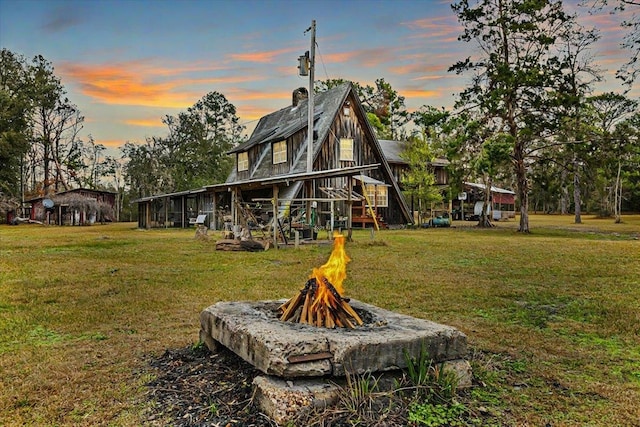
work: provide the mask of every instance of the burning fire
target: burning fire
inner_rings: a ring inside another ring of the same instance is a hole
[[[343,282],[346,277],[346,266],[350,259],[344,250],[345,236],[335,233],[333,249],[328,261],[322,266],[314,269],[304,288],[293,298],[283,304],[280,308],[282,314],[280,319],[284,321],[291,320],[295,322],[305,323],[332,328],[336,326],[343,327],[355,327],[354,322],[359,325],[363,324],[362,320],[349,304],[349,300],[343,297]]]
[[[318,268],[314,268],[312,273],[309,279],[315,279],[316,283],[320,283],[324,284],[326,279],[332,285],[338,293],[341,298],[344,293],[343,286],[343,282],[346,277],[346,269],[347,263],[351,260],[346,253],[344,246],[345,244],[345,236],[337,233],[334,236],[333,250],[327,262],[322,266]],[[313,304],[314,306],[322,302],[326,305],[331,305],[331,301],[332,295],[327,285],[322,286],[318,286],[318,291]]]

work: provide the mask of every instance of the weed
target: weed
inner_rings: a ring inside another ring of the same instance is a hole
[[[205,348],[205,344],[203,341],[199,341],[197,342],[192,344],[191,346],[191,350],[194,351],[200,351],[204,349]]]
[[[219,409],[216,403],[215,402],[211,402],[208,407],[208,411],[210,414],[215,416],[218,415]]]
[[[346,374],[346,386],[341,389],[339,400],[343,408],[353,415],[353,420],[362,419],[368,419],[375,417],[374,408],[375,394],[378,390],[378,385],[379,379],[373,376],[370,372],[360,375]]]
[[[466,411],[466,407],[458,403],[454,403],[449,405],[426,403],[415,403],[410,406],[408,417],[409,421],[419,426],[437,427],[446,426],[461,426],[465,425],[463,417]]]
[[[439,403],[448,403],[452,401],[456,394],[458,379],[455,373],[449,370],[445,369],[444,363],[436,364],[429,358],[425,347],[422,346],[418,359],[412,358],[406,350],[404,352],[405,359],[407,366],[407,376],[412,386],[415,387],[416,393],[427,400]]]

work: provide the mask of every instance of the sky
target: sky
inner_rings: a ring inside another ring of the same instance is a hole
[[[469,81],[469,76],[446,72],[450,66],[474,53],[475,45],[456,40],[462,29],[446,0],[108,0],[0,0],[0,46],[29,59],[40,54],[52,63],[71,100],[86,118],[80,138],[93,137],[96,143],[115,149],[126,142],[143,143],[147,137],[167,135],[162,118],[186,110],[209,92],[218,91],[237,107],[237,114],[249,135],[259,118],[288,105],[294,88],[308,87],[308,77],[298,76],[297,58],[310,48],[310,33],[304,31],[316,20],[316,80],[341,78],[372,86],[377,78],[384,78],[406,101],[407,110],[413,111],[424,105],[452,109],[456,96]],[[605,13],[591,15],[570,0],[568,7],[577,12],[583,25],[598,28],[602,37],[591,53],[603,72],[604,81],[597,86],[597,92],[612,91],[620,92],[624,89],[614,76],[616,70],[630,55],[619,46],[625,32],[618,26],[622,17]],[[640,91],[636,85],[628,95],[638,99]]]

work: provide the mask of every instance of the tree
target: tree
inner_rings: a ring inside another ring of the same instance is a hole
[[[68,159],[73,149],[84,120],[77,107],[65,96],[66,92],[58,77],[55,76],[53,66],[41,56],[37,56],[33,59],[31,67],[33,75],[33,96],[32,135],[33,145],[30,154],[30,162],[34,181],[38,180],[36,169],[41,169],[42,185],[42,193],[46,196],[50,191],[50,187],[53,183],[56,192],[61,184],[65,190],[69,189],[67,182],[69,176]]]
[[[233,160],[226,154],[234,145],[241,141],[241,133],[245,126],[239,125],[239,119],[236,115],[236,108],[221,94],[217,92],[210,92],[185,112],[180,113],[176,116],[166,116],[162,121],[169,127],[169,136],[159,141],[164,149],[164,160],[171,173],[175,187],[174,190],[180,191],[208,184],[223,182],[227,177],[231,169]]]
[[[17,55],[6,49],[1,49],[0,54],[0,193],[4,193],[7,200],[13,199],[12,205],[16,205],[16,201],[21,197],[23,189],[21,181],[23,160],[29,148],[29,138],[28,134],[29,124],[30,99],[28,90],[30,86],[26,62],[23,57]]]
[[[479,58],[474,61],[468,58],[453,65],[450,70],[458,73],[473,72],[473,78],[468,87],[461,92],[457,104],[458,108],[475,109],[493,129],[495,133],[506,133],[510,135],[513,145],[511,154],[517,185],[517,194],[520,205],[519,232],[529,232],[528,210],[529,206],[529,185],[527,173],[531,153],[535,151],[534,145],[544,139],[548,132],[549,90],[557,86],[562,64],[560,56],[555,49],[559,37],[573,25],[573,19],[564,12],[560,0],[480,0],[475,6],[471,6],[468,0],[463,0],[451,5],[464,29],[459,39],[466,42],[476,42],[480,48]]]
[[[616,77],[622,80],[625,85],[630,89],[640,74],[640,14],[637,9],[640,8],[640,0],[582,0],[581,5],[590,5],[593,11],[600,12],[607,10],[611,13],[619,13],[623,12],[629,8],[636,8],[636,12],[629,19],[622,22],[621,27],[629,29],[621,42],[621,46],[630,52],[630,58],[620,68],[616,73]]]
[[[408,168],[401,178],[401,182],[405,193],[410,199],[418,201],[418,211],[420,216],[425,208],[433,203],[442,201],[442,196],[435,182],[435,177],[432,170],[430,170],[429,165],[435,158],[428,140],[423,137],[417,137],[415,136],[410,139],[406,148],[400,155],[408,163]],[[418,222],[422,222],[420,217]]]
[[[601,161],[601,168],[605,181],[609,183],[608,187],[613,189],[613,201],[612,205],[616,223],[621,222],[622,188],[622,179],[625,167],[630,164],[637,144],[637,114],[638,102],[622,95],[609,92],[587,99],[595,111],[595,125],[600,129],[600,137],[596,147]]]
[[[564,167],[573,173],[574,221],[577,224],[581,223],[581,212],[582,198],[580,181],[581,177],[581,166],[585,163],[588,150],[586,141],[589,134],[587,122],[584,116],[585,109],[583,107],[586,95],[590,92],[593,83],[600,80],[600,72],[593,64],[593,59],[589,54],[590,47],[600,38],[596,30],[588,30],[576,25],[569,28],[559,39],[559,50],[562,61],[561,66],[560,87],[556,94],[557,98],[556,102],[558,113],[561,139],[567,144],[570,157],[569,164]]]
[[[492,227],[489,207],[491,206],[491,189],[493,185],[493,179],[510,161],[510,152],[513,145],[512,136],[506,133],[498,133],[490,137],[484,141],[480,155],[475,159],[474,168],[477,174],[482,176],[485,189],[482,209],[478,224],[479,227]]]
[[[393,88],[390,83],[386,82],[384,78],[380,78],[375,81],[375,87],[369,85],[363,86],[356,82],[351,82],[360,100],[367,115],[367,117],[375,132],[377,137],[381,139],[402,140],[406,139],[407,137],[404,127],[412,118],[406,108],[404,97],[399,95]],[[341,84],[346,83],[347,80],[339,78],[315,82],[314,88],[315,92],[323,92]]]
[[[148,196],[162,192],[167,192],[171,191],[175,188],[171,177],[171,173],[163,164],[163,159],[162,148],[157,138],[147,138],[144,144],[138,144],[127,142],[121,149],[122,153],[122,157],[126,162],[124,169],[125,182],[129,187],[129,192],[139,198]]]

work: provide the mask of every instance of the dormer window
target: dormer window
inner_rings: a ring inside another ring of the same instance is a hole
[[[273,143],[272,147],[273,157],[273,165],[287,162],[287,148],[286,139],[278,142]]]
[[[354,161],[353,148],[353,138],[341,138],[340,141],[340,148],[339,146],[340,153],[339,155],[340,161]]]
[[[249,168],[248,152],[244,151],[246,152],[242,152],[238,153],[237,158],[237,168],[238,172],[245,171],[247,171]]]

